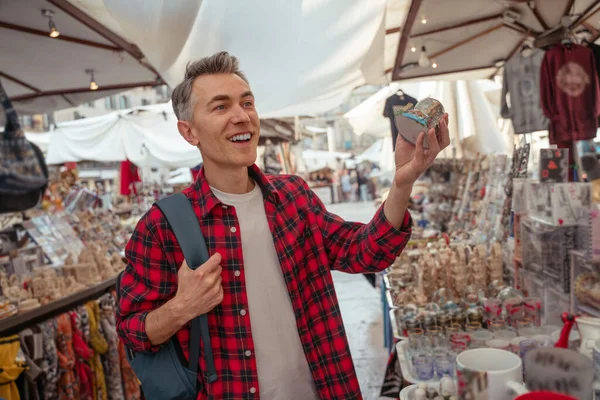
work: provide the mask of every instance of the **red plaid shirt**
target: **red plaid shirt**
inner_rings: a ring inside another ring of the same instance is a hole
[[[262,190],[267,218],[295,313],[299,335],[321,400],[362,399],[354,368],[331,275],[330,269],[353,273],[377,272],[389,266],[409,241],[411,220],[407,211],[402,229],[394,229],[386,219],[381,206],[369,224],[347,222],[326,210],[323,204],[302,179],[295,176],[266,176],[254,165],[248,172]],[[218,379],[215,383],[207,385],[202,371],[198,376],[202,389],[197,399],[246,399],[259,398],[257,368],[255,359],[245,356],[245,350],[254,350],[249,316],[239,311],[248,309],[240,232],[234,207],[223,205],[213,194],[206,180],[202,168],[195,183],[183,191],[190,200],[198,217],[210,254],[218,252],[222,255],[224,301],[208,315],[211,339]],[[121,281],[121,293],[117,316],[117,325],[120,336],[126,345],[136,351],[155,351],[146,334],[145,321],[147,314],[175,296],[177,285],[177,271],[184,258],[174,235],[161,211],[154,205],[139,222],[126,248],[128,264]],[[188,358],[189,323],[175,335]],[[202,345],[198,370],[206,371]]]

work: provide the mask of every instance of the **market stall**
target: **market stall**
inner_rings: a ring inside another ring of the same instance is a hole
[[[455,104],[472,112],[470,123],[455,107],[451,115],[457,114],[460,134],[470,129],[475,134],[459,142],[468,146],[483,137],[476,127],[486,110],[482,107],[488,99],[511,125],[502,124],[502,132],[510,134],[515,150],[505,155],[463,153],[463,157],[437,161],[423,179],[425,183],[411,205],[415,227],[409,248],[388,270],[382,280],[382,300],[386,314],[385,329],[386,344],[391,352],[382,394],[405,399],[429,398],[434,390],[445,399],[453,392],[463,399],[513,398],[525,391],[505,392],[487,377],[474,371],[494,374],[498,365],[508,370],[518,365],[514,381],[525,383],[530,392],[545,389],[581,399],[597,398],[598,382],[594,383],[594,358],[599,353],[594,340],[599,337],[600,310],[597,302],[598,260],[594,258],[598,237],[595,225],[599,200],[594,190],[600,177],[594,147],[587,142],[597,136],[600,90],[596,58],[597,18],[600,2],[560,2],[562,7],[546,8],[543,2],[512,2],[508,7],[497,2],[482,9],[468,1],[434,5],[432,1],[413,1],[402,31],[393,79],[427,78],[471,69],[481,71],[495,67],[503,76],[499,103],[490,96],[475,95],[470,103]],[[550,363],[543,366],[535,360],[556,356],[578,365],[579,376],[573,377]],[[502,57],[503,46],[486,44],[505,34],[508,39],[520,30],[521,34],[502,42],[511,50]],[[473,357],[493,357],[497,366],[468,358]],[[576,381],[579,389],[558,384],[559,379]],[[503,364],[514,353],[514,364]],[[457,97],[465,92],[457,85]],[[583,115],[577,114],[580,109],[591,110]],[[435,41],[442,35],[448,42]],[[466,51],[477,57],[463,57]],[[490,63],[479,62],[490,56]]]

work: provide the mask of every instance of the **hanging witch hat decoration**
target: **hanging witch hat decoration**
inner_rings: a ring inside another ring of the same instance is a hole
[[[431,98],[425,98],[414,105],[410,103],[406,106],[401,108],[394,108],[394,118],[397,130],[404,139],[412,144],[416,144],[418,136],[422,131],[426,132],[433,128],[437,129],[435,134],[439,135],[439,124],[445,112],[443,105],[438,100]],[[429,148],[429,145],[425,137],[424,144],[424,148]]]

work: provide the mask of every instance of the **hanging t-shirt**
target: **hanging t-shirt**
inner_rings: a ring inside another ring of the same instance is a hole
[[[130,187],[130,185],[134,184],[141,181],[139,174],[138,169],[135,165],[128,160],[121,162],[120,171],[120,194],[126,196],[132,194],[137,194],[137,192],[134,185]]]
[[[388,118],[390,122],[392,134],[393,145],[393,149],[395,149],[397,136],[398,136],[398,131],[396,127],[394,115],[394,107],[403,107],[410,103],[416,105],[417,101],[416,99],[404,93],[400,92],[400,94],[397,93],[389,97],[386,101],[384,109],[383,116]]]
[[[540,92],[541,102],[544,113],[550,120],[549,135],[550,143],[569,142],[576,140],[589,140],[595,138],[598,125],[598,117],[600,113],[600,90],[593,51],[589,48],[574,44],[568,45],[561,44],[546,52],[542,63],[540,79]]]
[[[543,50],[533,50],[531,55],[525,56],[518,52],[506,62],[504,67],[502,92],[501,101],[501,114],[503,118],[511,118],[513,125],[516,134],[524,134],[548,129],[548,120],[544,114],[540,102],[540,68],[545,54]]]

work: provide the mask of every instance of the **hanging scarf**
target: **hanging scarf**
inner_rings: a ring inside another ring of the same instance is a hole
[[[94,374],[94,387],[93,400],[107,400],[107,392],[104,372],[100,356],[108,351],[108,345],[100,330],[101,328],[99,324],[99,307],[96,301],[90,301],[85,305],[89,317],[90,329],[90,345],[94,352],[90,364],[92,370]]]
[[[76,400],[79,393],[78,383],[75,374],[75,354],[73,349],[72,330],[71,323],[69,315],[65,313],[56,318],[57,324],[57,345],[59,365],[61,372],[60,378],[58,384],[58,394],[60,400]]]
[[[19,335],[13,335],[5,338],[0,338],[0,398],[7,400],[20,400],[19,392],[15,382],[19,377],[23,371],[27,370],[27,365],[23,354],[20,350]]]
[[[44,356],[41,364],[44,375],[42,382],[43,390],[43,396],[44,400],[58,400],[58,391],[57,384],[60,376],[58,366],[58,357],[56,343],[56,321],[52,319],[39,325],[43,336]]]
[[[38,383],[43,376],[42,364],[44,355],[44,349],[43,336],[40,327],[36,325],[30,328],[25,329],[19,334],[21,346],[28,366],[28,370],[26,374],[27,379],[24,389],[27,392],[23,395],[29,400],[40,400],[41,398],[38,392]]]
[[[89,362],[93,355],[93,351],[88,346],[83,339],[81,330],[81,319],[78,313],[72,310],[69,314],[73,331],[73,345],[75,356],[75,371],[77,379],[79,383],[80,395],[81,399],[91,399],[93,395],[93,375],[90,367]]]
[[[87,308],[83,305],[78,306],[76,311],[80,318],[78,322],[80,323],[80,330],[83,336],[83,338],[86,343],[89,343],[90,339],[90,326],[88,313]]]
[[[116,302],[112,294],[108,293],[101,297],[99,301],[101,310],[101,322],[108,344],[108,352],[102,357],[105,373],[109,400],[125,400],[123,386],[118,347],[119,339],[116,328],[115,313]]]
[[[130,365],[128,360],[127,360],[125,347],[120,340],[118,344],[119,350],[119,354],[122,377],[123,377],[123,383],[125,398],[128,400],[140,400],[141,398],[140,384],[138,379]]]

